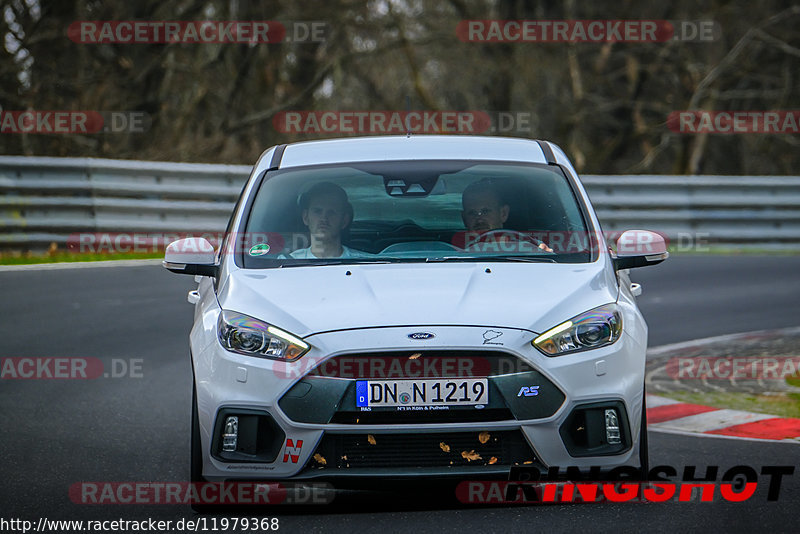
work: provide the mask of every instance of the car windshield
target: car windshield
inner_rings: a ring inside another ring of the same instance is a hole
[[[515,163],[444,161],[402,161],[302,167],[270,172],[265,177],[252,203],[243,236],[237,236],[246,268],[282,267],[315,264],[391,262],[468,261],[588,262],[592,260],[591,250],[597,250],[570,184],[558,166]]]

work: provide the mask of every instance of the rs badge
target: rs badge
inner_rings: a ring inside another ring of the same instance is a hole
[[[538,390],[540,386],[537,385],[533,386],[523,386],[519,391],[517,396],[519,397],[524,396],[528,397],[532,396],[536,396],[540,393]]]

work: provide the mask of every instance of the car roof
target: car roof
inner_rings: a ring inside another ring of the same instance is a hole
[[[280,169],[310,165],[345,163],[350,162],[419,160],[459,160],[510,161],[532,163],[547,163],[547,156],[538,141],[529,139],[477,136],[437,135],[381,136],[359,137],[301,142],[285,145],[279,165]]]

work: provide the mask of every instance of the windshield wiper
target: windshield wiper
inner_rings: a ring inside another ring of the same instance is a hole
[[[351,264],[387,264],[392,262],[387,260],[369,259],[345,258],[333,258],[331,259],[319,259],[302,261],[300,260],[290,260],[282,262],[277,265],[278,268],[289,267],[314,266],[336,265]]]
[[[440,257],[400,258],[368,259],[348,258],[341,258],[306,260],[294,260],[282,261],[274,267],[281,268],[309,266],[341,265],[346,264],[381,264],[404,263],[413,263],[468,262],[496,261],[507,262],[534,263],[559,263],[551,257],[527,256],[438,256]]]
[[[543,262],[554,263],[558,263],[554,258],[545,256],[494,256],[485,259],[490,259],[498,261],[520,262],[525,263],[536,263]]]
[[[424,260],[426,263],[435,262],[458,261],[471,261],[483,259],[476,256],[439,256],[437,257],[425,257]],[[418,258],[421,260],[424,258]]]
[[[482,256],[454,256],[432,257],[423,258],[426,263],[456,261],[506,261],[513,262],[534,263],[541,262],[558,263],[555,259],[550,257],[528,256]]]

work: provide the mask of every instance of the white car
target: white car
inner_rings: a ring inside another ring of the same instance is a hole
[[[365,479],[508,477],[513,465],[538,469],[597,466],[647,468],[644,376],[647,326],[634,301],[638,288],[629,281],[627,269],[662,262],[668,255],[662,236],[639,230],[622,233],[613,253],[606,244],[596,214],[573,166],[559,146],[545,141],[473,136],[389,136],[303,142],[269,148],[257,161],[231,217],[223,242],[216,247],[200,237],[170,243],[163,262],[170,271],[195,275],[200,285],[188,295],[196,310],[189,342],[194,376],[191,477],[193,481],[256,480],[291,481]]]

